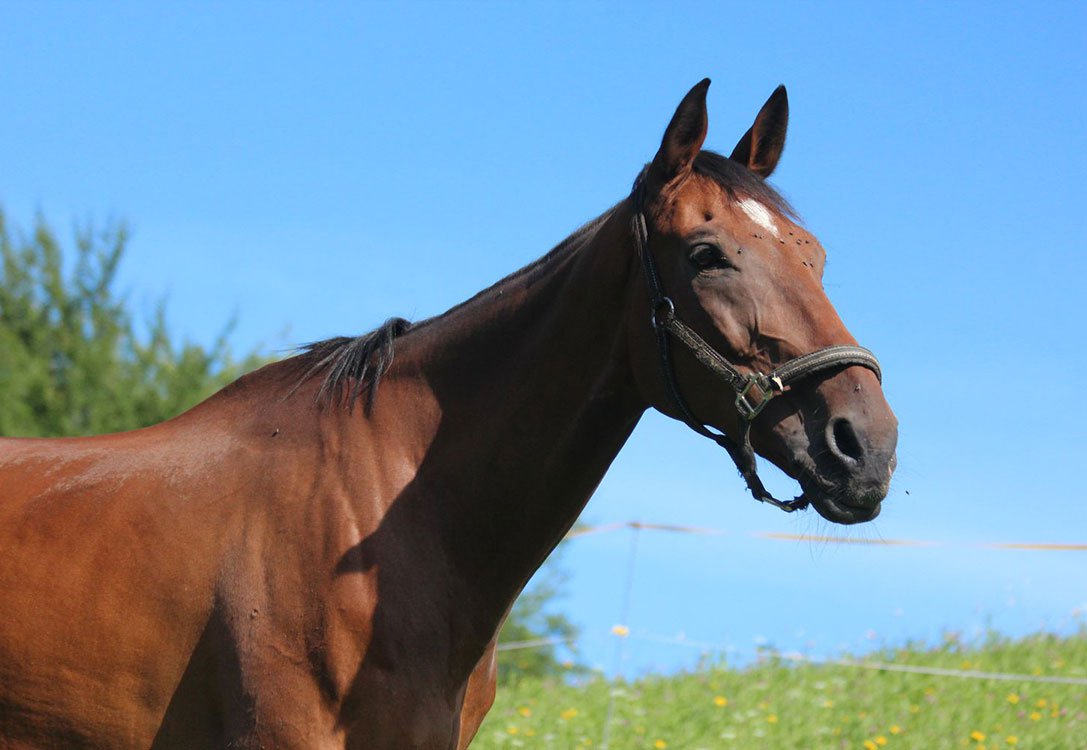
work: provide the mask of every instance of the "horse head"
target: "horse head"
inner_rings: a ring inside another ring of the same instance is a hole
[[[642,263],[627,323],[636,381],[644,399],[661,411],[684,422],[728,447],[755,495],[790,509],[810,502],[826,520],[857,524],[877,517],[896,463],[897,421],[884,397],[876,358],[857,345],[825,293],[822,282],[826,253],[817,239],[803,227],[786,201],[764,180],[774,171],[784,147],[789,108],[784,87],[776,89],[728,158],[702,149],[708,126],[705,79],[686,95],[669,124],[658,152],[639,178],[632,199],[635,237]],[[792,505],[771,499],[754,472],[754,452],[769,460],[801,484],[803,502]]]

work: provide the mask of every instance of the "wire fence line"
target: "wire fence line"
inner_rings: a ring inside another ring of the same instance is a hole
[[[719,644],[692,641],[682,637],[668,637],[632,632],[629,626],[630,610],[637,561],[638,541],[642,530],[684,534],[724,536],[730,533],[722,529],[636,521],[625,521],[573,529],[567,536],[568,540],[592,535],[624,530],[631,532],[619,622],[611,628],[611,635],[616,637],[614,679],[619,676],[629,639],[651,641],[698,649],[705,655],[735,653],[735,649]],[[758,658],[770,657],[799,664],[831,665],[849,668],[923,675],[942,678],[1025,683],[1042,683],[1087,686],[1087,676],[1076,676],[999,672],[908,664],[861,658],[819,658],[796,652],[779,652],[771,650],[760,650],[752,654]],[[809,542],[892,547],[937,547],[960,546],[1001,550],[1064,552],[1087,551],[1087,544],[1067,543],[981,542],[953,543],[903,539],[880,539],[765,532],[754,532],[748,536],[771,541]],[[501,653],[563,645],[572,648],[580,638],[574,637],[551,637],[501,643],[496,647]],[[600,750],[609,750],[617,686],[609,690],[600,741]]]
[[[635,521],[626,521],[578,528],[568,533],[567,539],[622,530],[631,530],[631,544],[623,586],[624,592],[619,623],[611,628],[610,635],[616,637],[616,675],[625,652],[625,644],[628,639],[643,640],[697,649],[706,654],[735,653],[735,649],[727,645],[695,641],[682,637],[672,637],[632,632],[628,624],[631,595],[635,573],[639,532],[643,530],[687,534],[722,536],[731,533],[721,529]],[[862,669],[964,679],[1087,685],[1087,677],[1038,674],[1024,674],[938,667],[853,658],[818,658],[796,652],[774,652],[758,651],[749,655],[762,656],[770,655],[791,662],[818,665],[832,665]],[[927,547],[957,546],[953,543],[898,539],[874,539],[765,532],[755,532],[749,536],[772,541],[809,541],[861,545]],[[976,542],[956,545],[977,548],[1042,551],[1087,551],[1087,544],[1071,543]],[[557,646],[574,646],[581,637],[549,637],[501,643],[496,648],[500,653]],[[611,708],[609,704],[602,746],[607,747]]]
[[[814,657],[796,652],[759,651],[749,653],[756,656],[772,656],[789,662],[817,665],[830,665],[871,670],[967,679],[1079,685],[1087,686],[1087,677],[999,672],[905,664],[867,659]],[[632,633],[624,626],[615,626],[610,633],[618,638],[649,641],[697,649],[705,653],[715,653],[736,652],[733,648],[726,645],[694,641],[684,638]],[[496,648],[501,652],[540,648],[556,645],[572,645],[581,639],[573,637],[556,637],[501,643]]]
[[[900,539],[864,538],[842,536],[797,534],[773,532],[752,532],[745,535],[755,538],[776,541],[796,541],[868,546],[925,547],[959,547],[1030,551],[1070,552],[1075,551],[1087,551],[1087,543],[1069,542],[960,542]],[[582,537],[627,529],[660,531],[687,534],[721,536],[738,535],[724,529],[638,521],[622,521],[577,528],[568,533],[565,539],[570,540]]]
[[[541,648],[554,645],[571,645],[579,639],[575,637],[553,637],[551,638],[541,638],[516,641],[511,641],[497,644],[496,651],[500,652],[521,650]]]

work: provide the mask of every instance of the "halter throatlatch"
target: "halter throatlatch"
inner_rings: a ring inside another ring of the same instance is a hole
[[[751,425],[767,403],[797,381],[823,371],[856,365],[868,368],[881,380],[880,366],[874,354],[863,347],[848,345],[830,346],[789,360],[767,374],[755,372],[744,375],[688,326],[677,318],[674,303],[665,293],[649,247],[649,234],[644,209],[647,166],[636,179],[632,190],[633,212],[632,231],[649,287],[651,323],[655,332],[664,376],[672,402],[688,426],[697,433],[713,440],[728,452],[755,499],[775,506],[788,513],[808,506],[809,502],[803,493],[790,501],[779,500],[767,491],[758,475],[755,454],[750,441]],[[686,346],[700,363],[731,387],[736,393],[735,403],[742,425],[742,438],[738,442],[722,432],[714,432],[696,418],[679,391],[670,352],[671,337]]]

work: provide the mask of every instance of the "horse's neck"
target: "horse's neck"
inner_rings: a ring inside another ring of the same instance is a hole
[[[425,486],[438,488],[432,500],[446,530],[458,566],[500,598],[512,599],[577,517],[644,411],[630,375],[625,322],[627,299],[634,266],[624,208],[620,207],[576,248],[558,251],[555,256],[499,285],[406,339],[440,406],[441,422],[418,473]]]

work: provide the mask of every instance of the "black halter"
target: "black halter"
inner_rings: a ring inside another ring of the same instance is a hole
[[[881,372],[877,358],[872,352],[862,347],[849,345],[831,346],[791,359],[767,374],[755,372],[744,375],[691,329],[676,317],[674,303],[664,292],[649,245],[649,234],[644,209],[647,166],[636,179],[632,191],[633,213],[632,226],[633,234],[649,287],[651,322],[656,334],[663,372],[672,401],[689,427],[697,433],[713,440],[728,452],[755,499],[789,512],[806,507],[809,502],[803,493],[790,501],[780,501],[767,491],[758,475],[755,454],[750,441],[751,424],[769,401],[797,381],[822,371],[856,365],[868,368],[881,380]],[[670,353],[670,337],[675,338],[689,349],[699,362],[730,386],[736,393],[735,403],[742,422],[742,437],[739,443],[726,434],[712,431],[696,418],[679,391]]]

